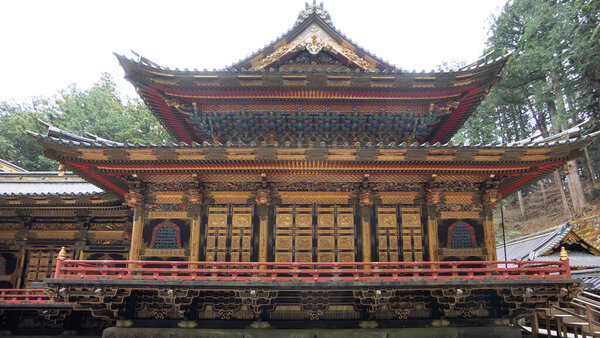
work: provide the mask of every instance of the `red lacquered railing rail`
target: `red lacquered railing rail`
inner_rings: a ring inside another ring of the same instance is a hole
[[[53,300],[43,292],[43,289],[0,289],[0,304],[44,304],[53,303]]]
[[[198,262],[164,261],[58,260],[54,278],[65,279],[155,280],[235,281],[317,282],[334,281],[390,281],[473,280],[534,279],[559,279],[571,277],[568,261],[545,261],[535,262],[511,261],[404,262],[359,262],[347,263],[313,262],[305,263],[245,262]]]

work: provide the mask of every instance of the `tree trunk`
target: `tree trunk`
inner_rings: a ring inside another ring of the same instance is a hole
[[[538,181],[538,185],[539,185],[543,200],[545,206],[547,206],[547,196],[545,188],[543,181],[544,180],[540,180]]]
[[[592,166],[591,161],[587,147],[585,148],[584,149],[584,153],[585,157],[586,167],[590,176],[594,189],[598,187],[598,180],[596,179],[594,171]]]
[[[523,198],[521,189],[520,191],[519,189],[518,194],[518,201],[521,215],[521,219],[524,220],[525,220],[525,211]]]
[[[561,195],[562,201],[563,206],[565,214],[569,216],[569,218],[573,218],[572,212],[571,211],[568,205],[568,203],[565,192],[564,191],[561,178],[559,173],[556,169],[553,174],[553,178],[557,187],[559,190]]]
[[[579,175],[578,166],[576,160],[572,160],[567,162],[569,175],[568,174],[567,180],[571,197],[573,203],[573,207],[576,215],[580,215],[582,212],[586,204],[586,200],[583,191],[583,189]]]

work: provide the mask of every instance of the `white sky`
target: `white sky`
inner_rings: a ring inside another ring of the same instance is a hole
[[[231,64],[261,48],[292,27],[300,10],[304,8],[304,0],[277,0],[143,1],[125,0],[86,1],[11,0],[0,2],[0,101],[12,99],[19,101],[32,96],[51,95],[73,83],[85,89],[99,79],[102,72],[111,72],[122,94],[136,96],[133,86],[123,79],[123,72],[112,52],[129,55],[132,50],[163,66],[185,68],[220,68]],[[460,60],[471,62],[481,55],[489,28],[490,16],[498,13],[507,0],[398,0],[394,1],[374,0],[325,0],[324,7],[330,13],[335,26],[354,42],[402,69],[430,70],[445,61]]]

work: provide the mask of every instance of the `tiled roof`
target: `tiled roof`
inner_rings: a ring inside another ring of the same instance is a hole
[[[202,143],[193,142],[189,143],[182,142],[178,143],[164,143],[160,144],[146,143],[122,143],[100,139],[91,139],[80,137],[74,138],[64,135],[58,137],[50,135],[44,135],[27,130],[27,133],[37,139],[45,140],[61,144],[72,146],[90,148],[129,148],[133,149],[146,148],[166,148],[170,149],[183,148],[281,148],[279,147],[291,148],[367,148],[457,148],[462,150],[487,148],[504,149],[547,148],[559,145],[576,144],[587,141],[591,142],[600,135],[600,130],[589,134],[561,140],[546,141],[544,140],[533,140],[528,143],[498,143],[466,145],[462,143],[456,143],[450,142],[442,144],[438,142],[434,144],[417,142],[409,144],[405,142],[397,144],[393,143],[386,144],[380,143],[377,144],[357,142],[353,144],[343,143],[345,144],[327,144],[323,142],[317,143],[290,143],[280,144],[276,142],[273,144],[249,142],[249,144],[228,142],[227,144],[222,144],[218,142],[210,142],[206,141]]]
[[[600,268],[600,257],[592,254],[588,252],[580,251],[570,251],[568,254],[569,261],[569,265],[572,267],[598,268]],[[533,259],[536,261],[553,261],[560,260],[560,252],[552,252],[552,253]]]
[[[104,192],[103,190],[77,176],[70,173],[48,172],[27,172],[23,173],[0,173],[0,196],[23,196],[27,195],[34,196],[45,196],[86,195],[99,194]]]
[[[582,287],[586,290],[600,291],[600,268],[594,268],[592,269],[578,270],[572,271],[572,278],[577,279],[582,279],[583,283]]]
[[[560,226],[551,228],[532,234],[507,242],[506,245],[507,260],[531,260],[544,253],[553,247],[563,239],[568,233],[571,230],[567,223]],[[497,257],[500,259],[504,259],[504,245],[497,245]]]

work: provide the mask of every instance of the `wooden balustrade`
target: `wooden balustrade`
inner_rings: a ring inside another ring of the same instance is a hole
[[[100,260],[58,260],[54,278],[61,279],[98,279],[121,280],[161,280],[206,281],[319,282],[342,281],[346,282],[359,281],[425,281],[464,280],[559,279],[571,277],[568,261],[525,262],[521,261],[470,261],[438,262],[356,262],[349,263],[331,262],[284,263],[278,262],[194,262],[172,261],[122,261]]]

